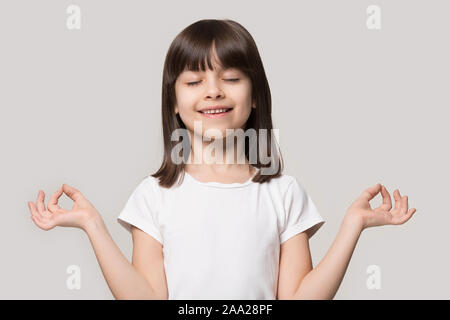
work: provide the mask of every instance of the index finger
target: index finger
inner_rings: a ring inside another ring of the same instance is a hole
[[[48,207],[51,210],[56,210],[54,209],[61,210],[63,209],[58,205],[58,200],[61,196],[63,192],[62,189],[62,187],[61,187],[54,193],[53,193],[49,200]]]
[[[380,191],[381,185],[382,184],[378,183],[377,184],[367,189],[361,194],[360,198],[361,198],[368,202],[374,198]]]
[[[390,211],[392,207],[392,203],[390,194],[389,193],[385,187],[386,186],[382,185],[382,195],[383,201],[382,205],[386,210]]]
[[[66,184],[63,184],[62,189],[63,187],[63,190],[74,202],[81,201],[83,200],[83,197],[80,191]]]

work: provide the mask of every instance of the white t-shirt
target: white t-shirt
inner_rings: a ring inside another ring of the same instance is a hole
[[[116,220],[131,233],[130,224],[134,225],[151,236],[163,245],[164,264],[167,282],[169,299],[207,299],[276,300],[278,280],[280,244],[299,233],[308,230],[309,239],[325,223],[313,202],[294,176],[284,175],[262,184],[253,182],[236,183],[200,182],[186,172],[181,186],[175,185],[169,189],[160,187],[156,178],[149,176],[142,180],[133,192]]]

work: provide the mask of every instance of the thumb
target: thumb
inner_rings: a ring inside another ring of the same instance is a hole
[[[78,202],[84,200],[84,197],[78,189],[72,187],[67,184],[63,184],[62,188],[64,193],[75,202]]]
[[[361,194],[360,198],[368,202],[369,201],[375,197],[380,191],[382,187],[383,186],[379,183],[377,183],[377,184],[367,189]]]

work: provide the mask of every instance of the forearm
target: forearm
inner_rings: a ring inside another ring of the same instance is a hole
[[[102,218],[98,217],[90,222],[85,229],[94,250],[97,259],[105,279],[115,299],[158,299],[155,293],[146,279],[135,268],[122,253],[110,235],[106,227]]]
[[[297,290],[293,299],[306,299],[313,300],[325,299],[329,300],[333,299],[341,283],[362,230],[361,224],[357,221],[346,217],[343,221],[337,236],[329,250],[319,264],[304,277]]]

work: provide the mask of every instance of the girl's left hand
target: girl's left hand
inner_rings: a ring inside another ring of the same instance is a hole
[[[391,211],[392,206],[390,194],[385,187],[378,183],[378,184],[365,190],[358,199],[354,201],[347,211],[346,216],[352,219],[356,219],[360,223],[363,229],[376,226],[389,225],[401,225],[410,219],[416,211],[415,207],[408,210],[408,196],[401,196],[399,191],[397,188],[393,193],[395,201],[395,208]],[[371,208],[369,201],[375,197],[381,190],[383,202],[380,206],[374,209]]]

